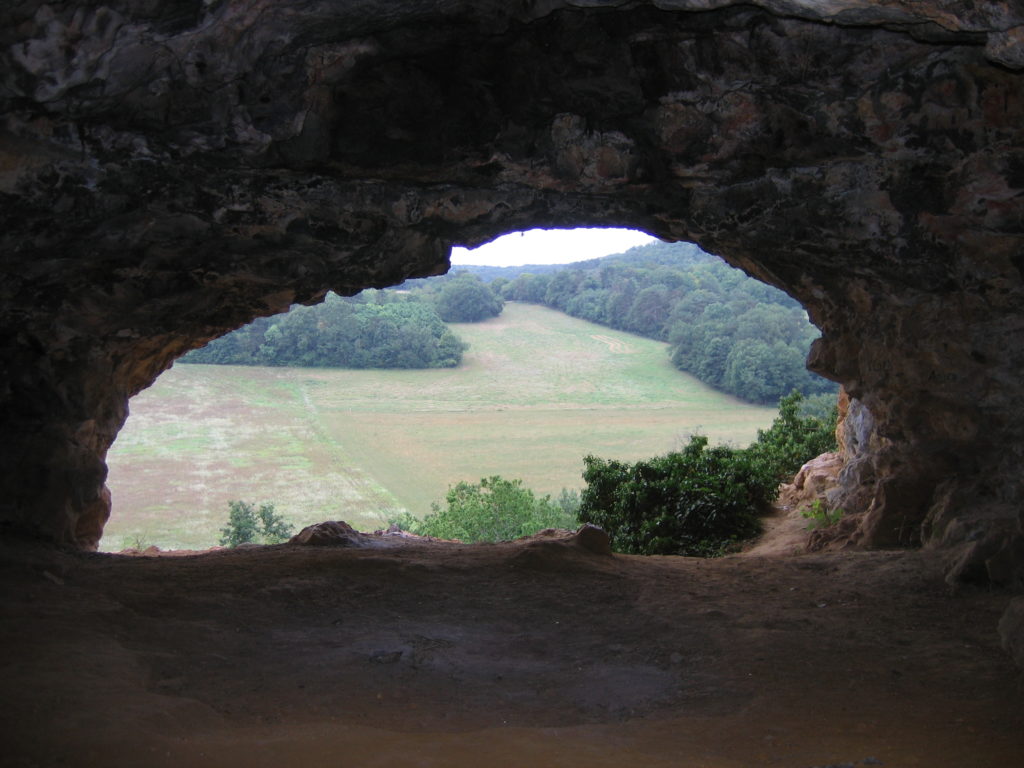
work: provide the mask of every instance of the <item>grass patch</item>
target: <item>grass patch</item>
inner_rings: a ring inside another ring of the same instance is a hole
[[[108,456],[114,508],[101,546],[117,550],[124,538],[144,530],[149,541],[161,547],[206,547],[216,543],[231,499],[268,502],[297,527],[326,519],[344,519],[357,527],[371,528],[403,510],[422,517],[432,502],[442,500],[449,485],[493,475],[520,479],[537,493],[556,495],[562,487],[581,488],[582,457],[588,453],[632,461],[680,448],[695,431],[707,434],[714,442],[745,445],[775,417],[776,409],[749,405],[709,388],[670,366],[664,344],[581,321],[546,308],[510,303],[500,317],[482,323],[457,325],[457,331],[471,346],[460,369],[367,371],[191,365],[175,367],[131,402],[132,414]]]

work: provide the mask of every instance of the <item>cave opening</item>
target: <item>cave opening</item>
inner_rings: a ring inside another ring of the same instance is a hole
[[[537,495],[571,507],[577,503],[585,454],[634,462],[681,449],[692,434],[706,434],[714,444],[745,446],[772,421],[779,398],[797,388],[824,418],[835,402],[835,386],[805,372],[804,361],[815,330],[797,303],[690,244],[665,244],[633,229],[557,229],[510,233],[473,250],[454,248],[449,276],[409,281],[387,291],[365,291],[348,300],[330,295],[326,303],[260,319],[188,355],[131,401],[131,414],[107,456],[112,504],[100,550],[201,550],[219,543],[231,501],[272,505],[296,529],[330,519],[342,519],[362,531],[382,530],[407,513],[421,519],[455,484],[496,476],[519,481]],[[454,330],[468,348],[457,364],[406,357],[413,346],[424,350],[437,339],[423,336],[423,318],[395,319],[378,313],[391,302],[437,305],[442,287],[467,270],[506,302],[472,322],[436,325]]]
[[[513,4],[426,25],[412,6],[393,15],[326,5],[292,15],[275,8],[249,27],[233,5],[211,4],[190,14],[11,9],[5,135],[16,162],[3,187],[12,204],[4,232],[14,266],[5,300],[8,466],[0,510],[7,525],[83,549],[95,548],[109,510],[104,457],[127,413],[127,402],[187,349],[256,317],[322,298],[327,287],[346,293],[442,271],[451,242],[475,244],[524,226],[627,224],[672,241],[692,240],[800,300],[824,334],[811,351],[810,367],[844,384],[859,412],[856,450],[844,459],[843,506],[861,514],[848,543],[866,548],[931,543],[950,551],[950,577],[1020,585],[1020,486],[1012,479],[1024,433],[1016,396],[1021,279],[1019,267],[1019,40],[987,10],[950,15],[929,4],[909,9],[778,7],[766,1],[709,9],[685,3],[678,8]],[[120,29],[132,42],[108,62],[101,53]],[[294,46],[279,46],[274,27],[295,29]],[[80,52],[79,63],[67,70],[58,52]],[[132,76],[136,71],[152,72],[152,88]],[[222,40],[242,37],[252,44],[223,47]]]
[[[618,765],[1015,765],[1024,749],[1017,664],[1024,666],[1024,493],[1019,470],[1024,454],[1024,225],[1024,10],[1017,2],[747,0],[339,3],[319,0],[204,2],[65,0],[0,5],[0,501],[3,652],[0,717],[7,727],[6,757],[23,764],[335,765],[340,754],[357,764]],[[161,560],[93,555],[110,508],[105,459],[133,398],[192,346],[288,306],[444,271],[451,243],[478,244],[513,228],[582,224],[630,224],[670,241],[693,241],[799,300],[824,335],[811,349],[810,367],[842,383],[851,397],[838,494],[851,515],[834,552],[708,560],[607,557],[554,538],[518,545],[379,553],[323,547],[284,547]]]

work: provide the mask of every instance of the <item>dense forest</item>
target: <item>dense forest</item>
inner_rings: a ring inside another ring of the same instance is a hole
[[[365,291],[348,299],[330,293],[323,303],[311,307],[295,306],[287,313],[257,320],[184,356],[180,362],[253,365],[364,368],[437,368],[459,366],[465,345],[446,325],[432,302],[392,291]]]
[[[656,243],[635,248],[621,255],[574,264],[554,272],[536,274],[525,272],[511,280],[498,276],[490,284],[507,299],[542,304],[592,322],[669,342],[672,364],[716,388],[753,402],[775,403],[795,388],[808,395],[835,391],[836,385],[807,371],[804,362],[810,344],[819,334],[800,305],[783,292],[749,277],[691,244]]]

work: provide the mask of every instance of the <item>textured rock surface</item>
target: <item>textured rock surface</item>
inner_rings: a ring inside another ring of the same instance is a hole
[[[356,547],[363,546],[362,539],[367,538],[343,521],[326,521],[305,527],[297,534],[290,538],[288,544],[315,546],[341,546]]]
[[[864,545],[984,542],[1012,553],[1021,531],[1024,337],[1024,145],[1024,9],[1019,2],[811,0],[660,0],[656,2],[392,2],[133,0],[40,3],[29,0],[0,9],[0,335],[3,460],[0,519],[80,547],[95,546],[108,512],[104,456],[127,414],[127,401],[185,351],[252,318],[298,303],[445,270],[451,243],[474,245],[506,231],[538,225],[629,225],[668,239],[690,239],[800,299],[825,334],[809,360],[814,369],[845,384],[864,427],[840,479],[863,515],[853,540]]]
[[[822,454],[803,465],[790,483],[784,484],[780,491],[779,504],[788,509],[807,509],[816,502],[820,502],[830,509],[835,505],[829,504],[828,495],[837,485],[837,476],[843,467],[842,456],[838,453],[829,452]]]
[[[1019,667],[1024,668],[1024,598],[1018,597],[1013,600],[1002,616],[998,626],[999,633],[1003,648],[1012,656]]]

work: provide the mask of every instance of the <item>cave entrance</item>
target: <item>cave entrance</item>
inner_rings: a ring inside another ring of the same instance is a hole
[[[389,292],[367,291],[350,301],[333,295],[323,304],[260,320],[191,354],[132,401],[132,414],[108,456],[114,508],[100,547],[109,552],[127,548],[204,549],[217,543],[232,500],[270,504],[295,527],[340,518],[362,530],[380,529],[405,512],[420,517],[443,500],[449,486],[496,475],[521,481],[536,494],[570,498],[581,486],[584,454],[635,461],[677,449],[694,433],[707,434],[713,441],[745,446],[773,419],[778,398],[794,386],[820,394],[818,406],[834,404],[833,386],[805,372],[806,347],[816,334],[799,305],[778,291],[752,279],[691,244],[666,244],[635,230],[579,229],[514,232],[475,250],[454,248],[449,276],[410,281]],[[447,326],[468,346],[458,367],[403,368],[403,360],[391,359],[392,368],[372,368],[362,356],[355,369],[325,367],[317,349],[366,342],[366,351],[402,355],[402,327],[370,330],[386,307],[415,302],[441,308],[440,296],[463,272],[507,301],[498,315],[480,322],[452,322]],[[310,339],[343,326],[369,335],[316,343]]]

